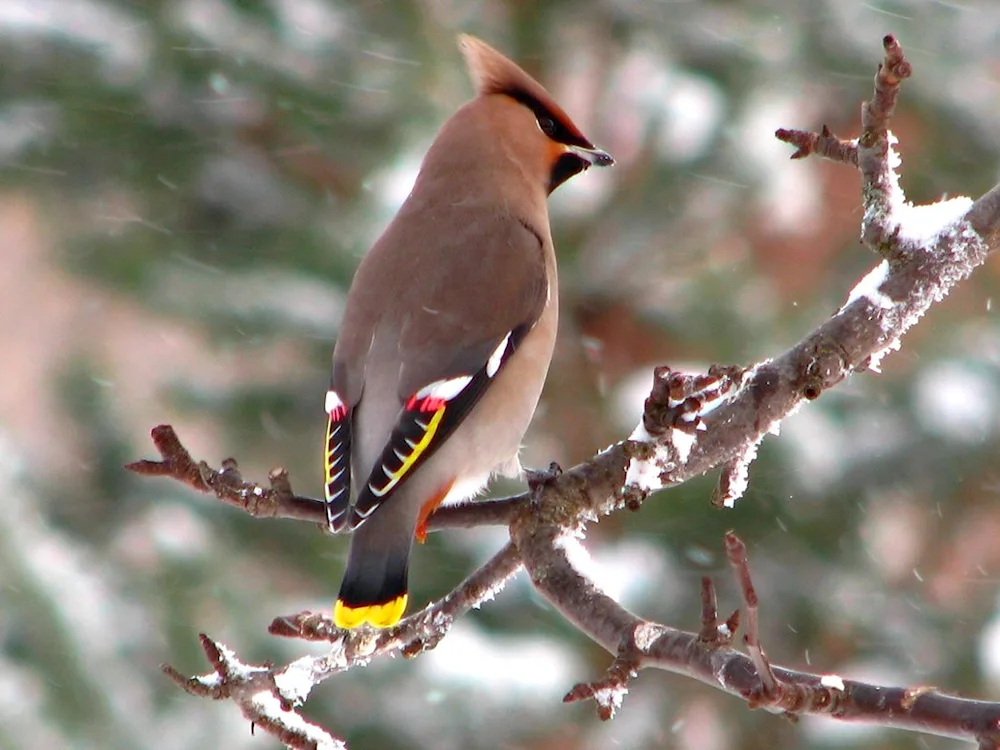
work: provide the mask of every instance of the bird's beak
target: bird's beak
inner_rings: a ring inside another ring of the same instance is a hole
[[[604,167],[613,165],[615,162],[612,156],[605,151],[595,148],[589,148],[573,145],[567,145],[567,152],[574,154],[588,163],[593,166]]]

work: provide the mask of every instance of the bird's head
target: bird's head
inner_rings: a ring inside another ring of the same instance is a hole
[[[519,66],[479,39],[468,35],[460,35],[459,44],[479,95],[468,107],[486,111],[487,137],[501,144],[529,177],[542,181],[549,193],[573,176],[593,166],[608,166],[614,163],[613,158],[586,138],[566,113],[543,87]]]

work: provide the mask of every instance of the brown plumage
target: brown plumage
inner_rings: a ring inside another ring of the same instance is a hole
[[[515,64],[478,39],[462,35],[459,42],[478,93],[445,123],[424,159],[411,194],[360,265],[349,292],[345,317],[333,356],[332,384],[327,394],[326,493],[331,530],[353,530],[348,562],[334,614],[339,627],[394,625],[406,607],[408,558],[414,533],[422,536],[423,519],[438,503],[466,498],[478,492],[494,473],[519,474],[518,448],[535,408],[549,364],[556,335],[558,299],[555,255],[549,228],[546,196],[565,180],[593,165],[611,165],[612,158],[592,145],[539,84]]]

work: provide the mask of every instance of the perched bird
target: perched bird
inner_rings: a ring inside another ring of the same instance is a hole
[[[424,159],[410,195],[359,266],[348,295],[346,312],[334,352],[330,387],[326,395],[325,497],[330,530],[353,531],[346,570],[334,612],[336,626],[349,629],[365,622],[380,628],[397,623],[406,608],[408,561],[413,538],[424,539],[426,518],[439,504],[468,498],[481,490],[493,474],[518,475],[520,443],[536,407],[552,354],[557,328],[557,274],[546,199],[557,186],[593,165],[608,166],[614,161],[585,137],[549,93],[520,67],[480,40],[463,34],[458,40],[478,93],[444,124]]]

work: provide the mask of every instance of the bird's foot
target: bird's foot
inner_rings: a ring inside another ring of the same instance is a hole
[[[524,469],[523,473],[527,482],[529,490],[533,493],[537,490],[547,485],[564,472],[557,462],[551,462],[547,469]]]

